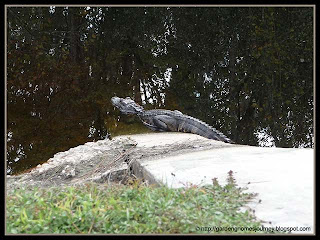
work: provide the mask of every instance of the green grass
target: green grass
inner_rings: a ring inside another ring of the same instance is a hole
[[[237,187],[230,173],[228,183],[224,188],[215,181],[210,185],[200,187],[192,185],[184,188],[174,189],[163,187],[146,186],[137,181],[132,181],[130,186],[88,184],[83,186],[58,188],[54,187],[48,189],[38,188],[21,188],[8,193],[6,207],[6,227],[7,233],[27,233],[31,234],[42,233],[114,233],[132,234],[153,233],[163,234],[210,233],[234,233],[234,231],[222,230],[223,227],[245,227],[257,228],[262,225],[247,211],[239,211],[239,208],[252,199],[253,194],[245,193]],[[241,229],[237,233],[256,233],[258,232]],[[219,232],[212,230],[213,226],[221,227]]]

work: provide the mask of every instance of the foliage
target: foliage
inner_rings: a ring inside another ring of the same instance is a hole
[[[263,131],[274,138],[275,147],[313,147],[313,7],[201,7],[197,8],[171,7],[11,7],[7,9],[7,141],[8,173],[17,172],[44,162],[56,153],[84,143],[119,134],[126,125],[130,132],[132,118],[124,116],[124,124],[119,122],[119,113],[111,106],[110,98],[115,95],[122,97],[130,96],[147,108],[159,108],[178,109],[192,116],[197,117],[220,130],[239,144],[259,145],[257,133]],[[170,74],[170,81],[165,77]]]
[[[48,189],[24,187],[10,192],[7,197],[7,216],[6,227],[7,233],[24,233],[33,234],[44,233],[48,234],[55,233],[98,233],[131,234],[154,233],[162,234],[183,233],[213,233],[260,233],[261,224],[248,210],[244,211],[239,209],[254,198],[254,194],[244,192],[245,189],[238,188],[235,182],[229,177],[228,184],[223,187],[215,181],[213,185],[206,185],[201,187],[192,185],[177,189],[172,189],[164,186],[160,187],[145,186],[139,182],[133,180],[129,186],[116,185],[112,186],[89,184],[85,186],[70,186],[62,188],[53,187]],[[223,227],[247,227],[242,232],[222,231]],[[214,227],[219,227],[220,231],[204,230],[207,226]]]

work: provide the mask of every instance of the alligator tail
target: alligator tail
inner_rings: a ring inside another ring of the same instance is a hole
[[[221,141],[228,143],[234,143],[232,140],[227,137],[222,133],[216,129],[204,122],[189,116],[188,115],[188,119],[184,121],[180,124],[179,125],[178,131],[181,132],[188,132],[196,134],[204,137],[210,139]]]

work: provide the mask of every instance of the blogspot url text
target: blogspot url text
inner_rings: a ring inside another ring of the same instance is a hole
[[[309,232],[311,231],[311,227],[297,227],[299,226],[291,227],[284,227],[280,226],[268,227],[263,226],[259,227],[239,227],[233,226],[227,227],[207,226],[196,226],[196,231],[211,233],[216,232],[214,233],[225,232],[231,232],[229,233],[236,232],[249,232],[247,231],[255,232],[259,232],[282,233],[289,233],[298,231],[303,232]]]

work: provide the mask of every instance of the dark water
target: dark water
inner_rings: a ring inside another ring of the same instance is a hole
[[[22,157],[19,161],[12,163],[8,164],[9,168],[7,170],[9,174],[19,174],[30,171],[31,169],[35,167],[39,164],[43,164],[57,153],[62,151],[66,151],[73,147],[75,147],[90,141],[97,141],[88,139],[82,142],[79,142],[73,145],[68,146],[64,146],[64,148],[60,147],[61,151],[55,151],[54,149],[50,152],[44,152],[39,149],[35,149],[40,152],[34,152],[30,151],[28,155]],[[124,116],[119,114],[113,117],[116,119],[120,119],[120,121],[115,124],[109,127],[110,131],[107,132],[107,135],[96,140],[107,139],[105,138],[111,139],[114,137],[121,135],[128,135],[135,134],[153,132],[145,127],[136,117],[132,116],[128,117],[129,116]],[[125,120],[122,122],[123,118]]]
[[[7,70],[6,82],[7,96],[7,174],[17,174],[45,162],[55,154],[91,141],[95,141],[123,134],[136,134],[150,131],[135,117],[121,115],[111,104],[110,100],[112,96],[125,97],[129,96],[147,109],[163,108],[171,110],[177,110],[201,120],[216,128],[239,144],[258,145],[257,131],[263,130],[275,139],[276,147],[313,147],[313,65],[314,13],[312,7],[261,7],[253,8],[231,7],[94,7],[9,7],[5,21],[7,42],[6,48]]]

